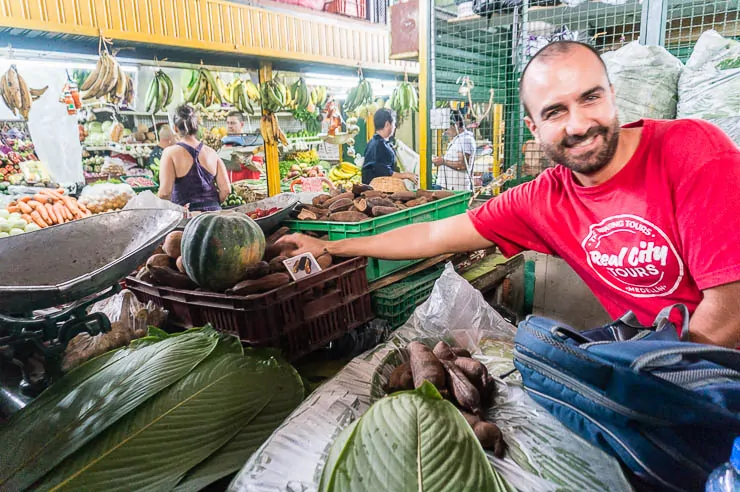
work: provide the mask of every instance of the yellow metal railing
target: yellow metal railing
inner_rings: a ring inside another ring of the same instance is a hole
[[[220,0],[0,0],[0,27],[8,27],[89,36],[102,36],[134,42],[149,43],[212,51],[237,53],[242,55],[349,66],[360,65],[364,68],[401,72],[405,69],[415,73],[417,64],[389,60],[390,33],[387,27],[328,15],[301,15],[271,10]]]

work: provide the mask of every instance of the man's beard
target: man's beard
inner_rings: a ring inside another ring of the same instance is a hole
[[[542,144],[542,148],[545,154],[552,162],[562,165],[579,174],[590,175],[595,173],[606,167],[615,155],[619,141],[620,125],[616,119],[611,129],[604,126],[597,126],[590,129],[583,135],[566,137],[557,144]],[[568,155],[567,151],[574,146],[591,138],[603,137],[602,145],[586,154],[577,156]]]

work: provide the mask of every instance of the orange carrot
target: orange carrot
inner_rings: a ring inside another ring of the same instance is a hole
[[[34,223],[36,223],[39,227],[43,228],[48,227],[48,225],[43,219],[39,213],[38,211],[34,211],[31,213],[31,217]]]
[[[73,215],[78,213],[79,212],[79,208],[77,205],[77,201],[74,199],[70,197],[66,196],[62,196],[62,200],[67,208],[68,208]]]
[[[15,205],[9,205],[7,208],[8,212],[11,213],[16,213],[20,212],[20,210],[19,206]]]
[[[53,207],[54,206],[50,203],[46,203],[44,206],[50,219],[52,224],[57,224],[59,223],[59,219],[57,217],[56,212]]]
[[[39,202],[43,204],[50,203],[52,198],[47,195],[39,193],[38,193],[33,196],[34,200]]]
[[[33,201],[35,203],[39,204],[37,205],[39,206],[34,207],[36,211],[38,211],[43,220],[48,224],[52,224],[50,217],[44,205],[41,203]],[[30,204],[33,202],[28,202]]]
[[[27,202],[33,199],[29,196],[24,196],[20,198],[19,197],[18,202]]]
[[[30,206],[26,203],[22,201],[18,201],[18,205],[22,213],[30,215],[33,211],[32,207]]]
[[[24,220],[28,223],[34,222],[30,215],[26,214],[24,214],[20,217]]]
[[[64,212],[64,208],[61,202],[57,202],[53,204],[53,208],[55,212],[58,219],[58,223],[60,224],[64,223],[66,218],[66,214]]]

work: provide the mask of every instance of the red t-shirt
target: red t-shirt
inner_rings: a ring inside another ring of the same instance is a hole
[[[592,187],[583,187],[575,181],[570,170],[563,166],[548,169],[536,179],[504,193],[469,214],[478,232],[497,245],[507,257],[528,249],[560,256],[582,277],[611,316],[615,318],[632,309],[642,324],[650,325],[662,307],[676,303],[686,304],[692,314],[702,298],[701,290],[740,280],[740,150],[719,128],[702,120],[680,120],[672,121],[642,120],[624,127],[643,127],[640,143],[634,155],[621,171],[605,183]]]

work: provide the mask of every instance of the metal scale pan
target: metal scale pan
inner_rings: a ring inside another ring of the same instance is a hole
[[[165,236],[181,222],[183,215],[178,211],[154,209],[140,209],[105,213],[32,232],[0,239],[0,313],[11,315],[28,315],[33,311],[70,303],[104,290],[124,278],[138,266],[143,263]]]

